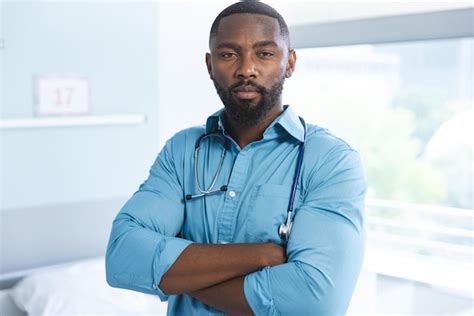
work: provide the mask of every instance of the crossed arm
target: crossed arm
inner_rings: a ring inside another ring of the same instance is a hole
[[[363,238],[349,222],[334,214],[300,209],[295,218],[293,232],[286,249],[274,244],[232,244],[220,245],[198,244],[171,237],[166,238],[138,224],[135,219],[123,213],[119,215],[115,222],[106,257],[107,282],[112,286],[130,289],[152,294],[159,294],[162,299],[168,294],[182,293],[192,296],[207,305],[230,314],[245,314],[271,315],[277,313],[284,315],[297,314],[339,315],[345,312],[360,269],[363,251]],[[158,287],[150,287],[153,280],[160,283]]]
[[[336,152],[328,157],[328,164],[318,170],[320,176],[309,182],[305,200],[296,213],[292,234],[285,249],[275,244],[242,244],[208,245],[192,243],[192,241],[170,236],[177,236],[183,225],[182,196],[173,193],[180,192],[180,186],[169,179],[175,178],[173,168],[164,164],[165,158],[158,159],[149,179],[121,210],[114,222],[106,256],[107,283],[113,286],[159,295],[161,299],[166,299],[166,294],[187,294],[212,307],[230,314],[249,314],[253,311],[258,315],[287,314],[308,314],[329,315],[344,314],[351,297],[361,265],[364,245],[362,208],[366,185],[356,156],[351,152],[340,155]],[[165,187],[159,183],[169,183]]]
[[[188,246],[164,275],[160,283],[160,288],[167,294],[188,294],[208,305],[229,314],[251,315],[252,311],[245,298],[243,286],[245,276],[264,267],[278,265],[287,261],[284,247],[271,243],[263,243],[261,244],[237,244],[217,245],[195,244]]]

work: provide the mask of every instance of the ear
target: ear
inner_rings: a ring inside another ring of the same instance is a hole
[[[296,62],[297,58],[296,53],[294,49],[290,49],[290,51],[288,57],[287,67],[285,75],[286,78],[290,78],[292,75],[295,69]]]
[[[207,67],[208,73],[211,79],[212,79],[212,70],[211,59],[211,55],[210,53],[206,53],[205,58],[206,65]]]

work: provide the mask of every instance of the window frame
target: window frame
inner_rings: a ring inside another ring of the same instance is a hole
[[[294,49],[369,44],[394,43],[399,42],[420,41],[474,37],[474,8],[460,9],[391,16],[358,19],[334,22],[305,24],[289,26],[292,44]]]

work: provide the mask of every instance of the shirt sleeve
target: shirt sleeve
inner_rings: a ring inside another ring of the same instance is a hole
[[[296,211],[292,230],[287,246],[288,263],[272,267],[267,267],[260,271],[247,275],[244,284],[244,292],[247,300],[253,311],[257,315],[344,315],[350,301],[362,264],[365,243],[363,223],[363,208],[366,189],[366,181],[358,153],[350,149],[330,153],[324,164],[309,176],[309,182],[302,204]]]
[[[158,285],[162,277],[191,241],[176,237],[180,233],[184,218],[184,206],[182,186],[180,185],[175,166],[172,141],[168,141],[164,148],[160,153],[151,168],[148,178],[122,208],[113,223],[106,254],[106,274],[107,282],[112,286],[158,295],[162,301],[168,300],[168,296],[164,294]]]

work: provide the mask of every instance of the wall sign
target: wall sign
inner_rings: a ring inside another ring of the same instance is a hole
[[[89,83],[86,78],[78,77],[42,76],[36,76],[36,94],[35,115],[40,116],[69,115],[84,115],[90,113],[90,107],[89,100],[90,96],[89,87]]]

